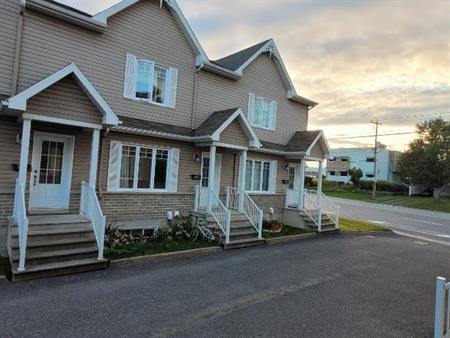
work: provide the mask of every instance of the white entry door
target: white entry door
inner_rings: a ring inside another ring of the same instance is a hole
[[[208,187],[209,177],[209,153],[204,153],[202,154],[201,177],[201,186],[204,187]],[[213,187],[215,192],[218,194],[220,193],[220,187],[221,165],[221,154],[216,154],[215,167],[215,172],[214,183]]]
[[[73,150],[74,138],[70,136],[35,132],[34,139],[32,159],[32,173],[30,181],[30,209],[69,209],[69,204],[72,172],[73,158]]]
[[[299,189],[298,174],[298,164],[290,163],[288,169],[288,177],[289,181],[288,185],[288,189],[293,190],[297,190]]]

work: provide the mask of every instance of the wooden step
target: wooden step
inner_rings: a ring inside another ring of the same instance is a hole
[[[90,223],[89,219],[81,215],[77,214],[65,214],[63,215],[42,215],[30,216],[28,217],[29,225],[46,225],[55,224],[60,225],[65,224]]]
[[[30,244],[35,241],[48,240],[52,240],[74,238],[80,238],[89,237],[94,234],[93,230],[85,227],[71,227],[51,228],[50,230],[46,229],[39,228],[35,228],[29,227],[27,235],[27,240]],[[18,240],[19,235],[17,227],[11,229],[11,235],[12,243]]]
[[[88,246],[90,247],[73,248],[71,249],[53,250],[33,252],[27,252],[26,259],[26,267],[70,260],[77,260],[89,258],[96,258],[98,255],[98,250],[97,246]],[[19,253],[15,251],[11,258],[11,263],[17,266],[19,259]]]
[[[74,260],[50,263],[29,267],[24,271],[18,271],[16,267],[12,269],[12,280],[16,281],[55,276],[84,272],[108,268],[107,267],[109,263],[106,259],[99,260],[96,258],[88,258],[86,259]]]

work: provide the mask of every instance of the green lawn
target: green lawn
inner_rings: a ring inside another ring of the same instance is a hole
[[[370,223],[363,221],[356,220],[345,218],[340,218],[340,229],[343,231],[362,231],[383,232],[387,232],[391,231],[391,230],[385,227]]]
[[[314,231],[310,231],[302,229],[292,227],[285,225],[283,225],[283,229],[282,231],[277,233],[275,232],[263,232],[263,238],[269,239],[270,238],[274,238],[301,234],[313,232]]]
[[[423,197],[415,196],[411,197],[402,195],[392,195],[378,192],[375,200],[373,200],[371,194],[364,192],[354,192],[335,190],[327,189],[323,191],[327,196],[344,198],[357,200],[374,203],[379,203],[407,207],[422,209],[445,212],[450,212],[450,198],[442,197],[439,201],[435,201],[432,197]]]
[[[150,255],[171,252],[188,250],[193,249],[209,247],[213,246],[211,243],[203,241],[194,242],[186,240],[174,240],[167,242],[153,242],[145,244],[138,245],[136,244],[121,246],[113,248],[106,248],[105,257],[111,260],[140,256]]]

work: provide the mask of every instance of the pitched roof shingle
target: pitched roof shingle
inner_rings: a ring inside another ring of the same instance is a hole
[[[222,67],[230,70],[235,71],[240,68],[243,64],[268,42],[271,40],[269,39],[262,42],[227,56],[217,60],[211,61],[213,63]]]
[[[217,111],[213,113],[194,131],[194,136],[198,136],[211,135],[232,115],[240,108],[232,108],[227,110]]]

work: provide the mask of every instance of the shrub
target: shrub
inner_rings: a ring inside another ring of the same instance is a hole
[[[386,181],[377,181],[377,191],[383,192],[400,193],[406,193],[408,189],[405,185],[397,183]],[[373,181],[365,180],[361,180],[359,184],[360,189],[365,190],[369,190],[373,189]]]
[[[267,219],[263,220],[263,229],[267,231],[274,232],[278,232],[282,231],[283,227],[283,224],[277,220],[276,219],[272,220],[265,220]]]

